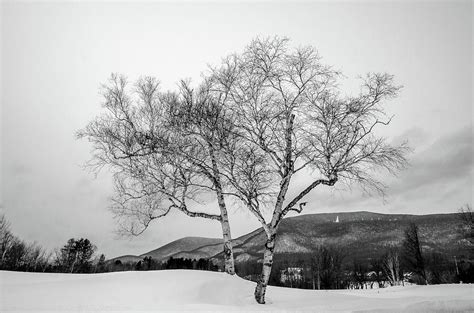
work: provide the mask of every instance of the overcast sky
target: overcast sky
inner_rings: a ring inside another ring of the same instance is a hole
[[[88,237],[108,256],[144,253],[170,241],[186,236],[221,237],[220,224],[214,221],[190,219],[177,212],[154,223],[141,237],[130,240],[117,239],[113,232],[115,227],[108,205],[112,191],[110,174],[104,171],[97,178],[80,167],[90,158],[90,144],[75,139],[74,133],[101,112],[99,86],[113,72],[123,73],[133,80],[142,75],[153,75],[160,79],[163,88],[175,88],[178,79],[190,77],[196,81],[209,64],[217,64],[221,57],[244,48],[254,36],[279,35],[291,37],[293,45],[314,45],[326,62],[345,73],[347,86],[353,86],[356,78],[368,72],[390,72],[403,87],[400,97],[389,103],[387,111],[396,117],[384,134],[392,141],[408,140],[414,151],[410,156],[411,168],[394,178],[384,179],[390,187],[387,199],[363,195],[359,190],[339,187],[332,191],[321,189],[310,193],[305,213],[332,212],[366,210],[384,213],[410,213],[417,214],[455,212],[465,203],[472,203],[473,186],[472,79],[472,2],[351,2],[335,4],[331,2],[289,4],[265,2],[259,5],[246,2],[232,4],[178,3],[109,4],[105,3],[34,4],[3,1],[1,9],[1,210],[11,222],[14,233],[25,240],[38,242],[50,249],[59,247],[72,237]],[[234,238],[260,226],[248,213],[231,208],[231,225]],[[307,178],[298,176],[294,186],[302,185]],[[210,202],[209,207],[215,211],[217,205]]]

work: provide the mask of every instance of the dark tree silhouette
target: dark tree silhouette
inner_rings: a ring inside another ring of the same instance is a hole
[[[87,239],[82,238],[77,240],[73,238],[68,240],[65,246],[62,247],[56,256],[56,263],[59,268],[63,271],[73,273],[87,273],[91,272],[92,266],[92,257],[96,249],[95,245],[94,245]]]
[[[411,223],[405,231],[404,236],[404,240],[402,244],[403,254],[403,259],[405,263],[407,269],[420,277],[422,283],[426,284],[428,283],[426,274],[424,258],[423,257],[422,250],[419,238],[419,230],[417,224]]]
[[[101,254],[98,259],[97,262],[96,266],[96,270],[94,271],[101,273],[105,272],[107,268],[106,263],[106,258],[104,254]]]

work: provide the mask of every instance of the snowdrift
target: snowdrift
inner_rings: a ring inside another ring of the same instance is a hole
[[[303,290],[275,287],[268,287],[266,305],[259,305],[254,302],[253,295],[254,283],[222,273],[184,270],[166,270],[168,271],[123,272],[100,274],[69,274],[27,273],[0,271],[0,312],[137,312],[198,311],[227,312],[232,311],[313,312],[474,312],[474,285],[465,285],[415,286],[368,290],[343,290],[323,291]]]

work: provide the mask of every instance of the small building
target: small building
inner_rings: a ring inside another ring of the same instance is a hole
[[[289,267],[285,269],[280,271],[280,280],[282,283],[299,281],[303,279],[303,268],[299,267]]]

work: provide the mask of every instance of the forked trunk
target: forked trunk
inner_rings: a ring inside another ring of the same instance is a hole
[[[262,273],[258,281],[257,280],[257,285],[254,293],[255,299],[259,304],[265,304],[265,299],[266,287],[267,287],[271,272],[273,261],[276,234],[272,234],[266,241],[263,262],[263,266]]]
[[[282,180],[280,184],[280,190],[277,197],[271,223],[266,231],[267,235],[267,239],[264,253],[262,273],[257,283],[254,295],[256,300],[260,304],[265,304],[265,295],[272,268],[275,244],[276,235],[279,223],[286,213],[282,213],[282,208],[289,185],[293,171],[292,148],[292,137],[293,123],[295,115],[290,113],[287,117],[287,121],[285,138],[286,142],[285,155],[285,159],[283,163],[283,173]]]

